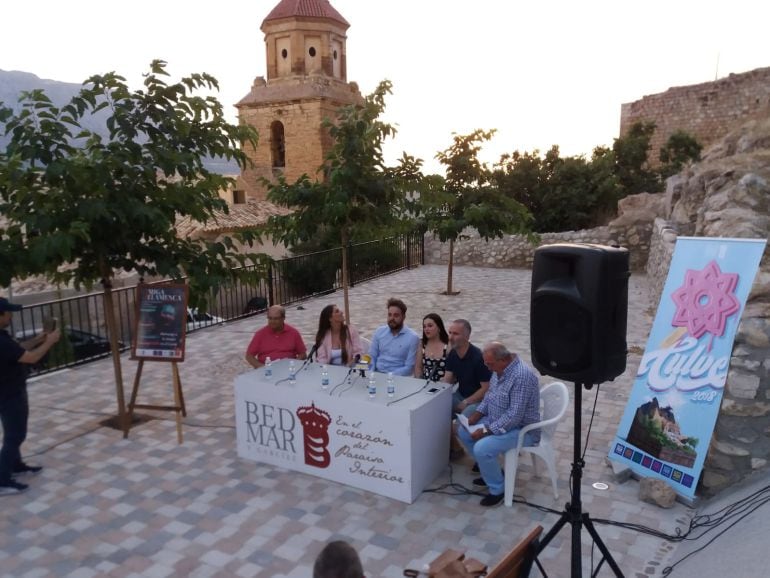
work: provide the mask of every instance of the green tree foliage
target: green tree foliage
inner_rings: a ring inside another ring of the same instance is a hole
[[[110,287],[115,270],[173,278],[190,277],[191,293],[203,306],[208,292],[230,278],[232,266],[256,263],[257,255],[238,254],[232,240],[209,242],[177,237],[174,220],[185,215],[203,223],[228,208],[217,192],[228,185],[228,179],[205,170],[203,159],[207,156],[235,159],[242,167],[247,160],[240,143],[255,145],[257,135],[250,127],[230,125],[224,118],[221,104],[212,96],[200,97],[197,92],[218,88],[216,79],[206,74],[195,74],[167,85],[165,63],[154,60],[140,90],[130,91],[123,78],[113,72],[88,78],[79,94],[58,109],[41,89],[23,94],[19,113],[0,105],[0,124],[11,138],[6,150],[0,152],[0,212],[6,219],[0,226],[0,285],[7,285],[12,279],[41,274],[56,283],[72,283],[77,287],[102,281],[105,288],[105,311],[115,360],[119,413],[123,414],[122,383]],[[81,127],[84,119],[107,108],[108,139]]]
[[[637,122],[631,126],[627,134],[622,137],[615,139],[612,149],[615,157],[615,173],[623,190],[622,196],[646,192],[657,192],[661,187],[660,175],[650,168],[648,161],[649,152],[651,148],[650,141],[655,129],[655,122]]]
[[[694,137],[683,131],[679,130],[671,134],[667,140],[666,144],[659,150],[659,159],[661,164],[660,172],[663,179],[678,173],[686,163],[693,161],[699,161],[701,152],[703,147]]]
[[[542,158],[537,150],[531,153],[515,151],[512,155],[503,155],[493,171],[493,179],[501,191],[518,201],[530,210],[534,218],[533,231],[544,232],[581,229],[593,226],[608,213],[614,212],[621,190],[613,171],[614,161],[610,150],[599,148],[595,149],[592,159],[588,161],[581,157],[560,157],[558,147],[554,146]]]
[[[404,154],[395,167],[387,167],[383,159],[382,147],[384,140],[395,133],[395,128],[379,119],[385,109],[385,96],[391,93],[391,82],[384,79],[362,105],[350,105],[339,108],[336,120],[324,119],[324,127],[333,139],[333,145],[320,171],[322,177],[315,181],[305,174],[293,183],[287,183],[282,176],[275,183],[268,183],[268,199],[278,205],[294,209],[291,214],[272,217],[262,232],[271,239],[293,247],[320,237],[327,239],[334,238],[344,247],[351,241],[370,238],[374,235],[405,230],[409,225],[408,213],[408,193],[419,189],[422,177],[420,171],[421,161]],[[349,320],[347,255],[344,250],[342,267],[345,313]]]
[[[589,161],[582,156],[560,157],[558,146],[554,146],[542,156],[539,151],[505,154],[495,166],[492,178],[502,192],[526,206],[535,218],[532,227],[535,232],[554,232],[589,228],[605,224],[616,214],[618,201],[629,194],[659,191],[665,178],[678,171],[685,162],[699,159],[700,146],[695,139],[681,131],[673,134],[661,153],[662,166],[659,170],[651,169],[647,160],[650,149],[650,141],[655,127],[654,123],[637,123],[622,137],[615,139],[612,148],[596,147]]]
[[[478,129],[467,135],[455,135],[451,146],[437,154],[436,158],[446,169],[446,179],[434,178],[428,179],[422,189],[417,209],[423,218],[427,229],[432,232],[443,242],[449,241],[449,257],[446,294],[452,295],[452,279],[454,242],[461,237],[466,227],[474,227],[485,240],[499,237],[506,233],[529,233],[532,216],[523,204],[514,198],[504,195],[492,178],[492,171],[477,158],[482,144],[490,139],[495,131],[484,131]]]

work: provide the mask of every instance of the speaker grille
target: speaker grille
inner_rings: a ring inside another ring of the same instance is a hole
[[[590,312],[578,304],[559,295],[542,295],[535,297],[532,306],[532,314],[540,321],[533,326],[534,332],[533,338],[538,345],[536,364],[560,373],[577,373],[589,369],[592,364],[592,317]]]

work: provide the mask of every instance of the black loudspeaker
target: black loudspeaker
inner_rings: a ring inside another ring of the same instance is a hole
[[[554,244],[541,247],[535,251],[532,278],[530,318],[531,352],[534,366],[543,374],[582,384],[596,384],[611,380],[624,372],[626,366],[627,344],[626,340],[629,268],[629,253],[623,248],[586,244]]]

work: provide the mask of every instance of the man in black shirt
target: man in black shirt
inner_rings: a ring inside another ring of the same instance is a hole
[[[29,487],[15,480],[14,474],[38,473],[43,468],[27,465],[22,461],[20,448],[26,437],[29,408],[26,385],[27,366],[37,363],[59,339],[60,333],[58,329],[40,335],[20,344],[11,337],[5,329],[11,324],[12,312],[21,310],[22,306],[10,303],[6,298],[0,297],[0,419],[4,431],[2,448],[0,452],[0,495],[20,493]]]
[[[481,350],[470,342],[471,326],[467,320],[459,319],[452,322],[449,326],[448,332],[451,349],[447,356],[446,365],[445,381],[452,384],[458,383],[458,388],[453,395],[453,413],[462,413],[466,415],[471,415],[476,405],[481,402],[489,386],[491,373],[484,363]]]
[[[453,394],[453,413],[461,413],[469,417],[481,401],[488,389],[491,372],[484,363],[481,350],[470,342],[471,326],[466,319],[457,319],[450,324],[448,330],[449,342],[451,349],[447,356],[446,363],[446,371],[444,379],[447,383],[458,384],[458,388]],[[462,447],[457,439],[452,434],[450,454],[450,459],[459,459],[463,454]]]

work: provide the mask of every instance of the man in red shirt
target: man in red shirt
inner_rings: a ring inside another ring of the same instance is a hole
[[[295,328],[285,322],[285,308],[277,305],[269,307],[267,315],[268,322],[266,326],[258,330],[254,335],[247,349],[245,356],[246,361],[254,368],[262,367],[268,357],[273,360],[288,358],[299,359],[306,359],[306,347],[300,334]]]

